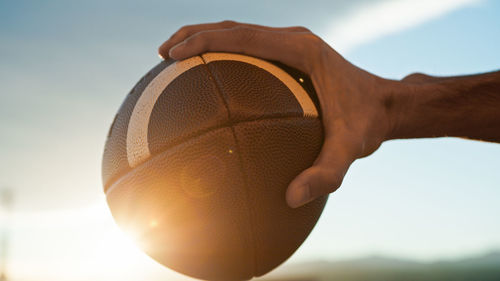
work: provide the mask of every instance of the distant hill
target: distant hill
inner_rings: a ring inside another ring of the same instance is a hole
[[[441,261],[430,263],[424,263],[408,260],[375,256],[365,258],[346,261],[330,262],[321,261],[298,264],[289,264],[280,268],[263,278],[255,279],[261,281],[334,281],[338,280],[347,281],[441,281],[464,281],[468,280],[481,281],[500,281],[500,251],[496,251],[480,256],[447,261]]]

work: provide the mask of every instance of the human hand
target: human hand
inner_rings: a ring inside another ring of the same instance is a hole
[[[339,188],[348,169],[355,160],[369,155],[375,151],[390,134],[393,126],[392,109],[394,105],[394,93],[406,85],[400,82],[383,79],[356,67],[341,56],[320,38],[304,27],[275,28],[229,21],[224,22],[184,26],[159,47],[159,54],[164,58],[171,58],[179,60],[203,53],[212,51],[240,53],[265,59],[278,61],[302,71],[310,76],[318,96],[322,110],[322,119],[325,135],[322,150],[312,166],[301,173],[290,183],[286,195],[288,205],[295,208],[305,204],[321,196],[332,192]]]

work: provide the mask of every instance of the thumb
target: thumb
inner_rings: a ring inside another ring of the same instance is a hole
[[[343,180],[344,176],[353,160],[353,159],[346,154],[346,147],[339,144],[329,144],[325,142],[321,152],[313,166],[305,170],[294,179],[289,185],[286,194],[286,200],[288,205],[294,209],[308,203],[319,197],[333,192],[339,188]]]

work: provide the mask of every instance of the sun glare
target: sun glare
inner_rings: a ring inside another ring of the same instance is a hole
[[[151,219],[150,226],[152,228],[154,228],[158,226],[158,224],[157,220],[153,219],[152,221]]]
[[[12,250],[17,254],[12,256],[9,265],[10,278],[14,280],[72,280],[76,281],[97,280],[116,280],[125,281],[140,280],[149,276],[159,275],[172,277],[172,280],[187,280],[181,276],[171,271],[162,266],[146,255],[141,249],[140,233],[134,229],[122,230],[116,225],[104,200],[88,208],[17,214],[12,217]],[[35,231],[38,237],[29,243],[18,244],[17,239]],[[159,226],[159,218],[154,218],[149,221],[149,227],[154,228]],[[34,244],[43,250],[34,252],[30,249]],[[50,245],[45,251],[43,245]],[[31,268],[27,272],[26,268]]]

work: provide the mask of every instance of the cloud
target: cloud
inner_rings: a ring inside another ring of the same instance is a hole
[[[333,22],[330,27],[324,33],[324,39],[337,50],[342,53],[390,34],[402,31],[440,17],[450,12],[466,6],[480,2],[482,0],[422,0],[418,1],[412,0],[393,0],[389,1],[373,2],[363,5]]]

